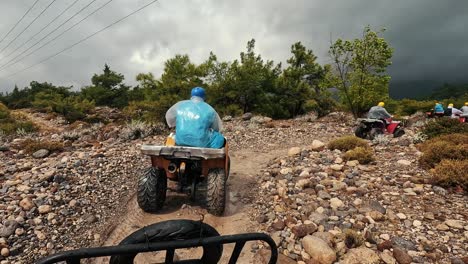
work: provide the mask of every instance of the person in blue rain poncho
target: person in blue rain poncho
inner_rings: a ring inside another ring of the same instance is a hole
[[[175,127],[175,143],[179,146],[184,146],[210,148],[222,148],[225,144],[225,138],[220,132],[222,129],[222,121],[217,113],[209,104],[205,102],[206,96],[205,90],[200,87],[194,87],[191,92],[191,99],[178,102],[169,109],[166,113],[166,121],[169,127],[171,128]]]

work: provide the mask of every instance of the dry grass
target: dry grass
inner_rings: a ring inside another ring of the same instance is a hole
[[[432,176],[432,182],[443,187],[452,187],[461,186],[464,190],[468,190],[468,159],[463,160],[443,160],[431,170]]]
[[[375,160],[373,150],[369,147],[357,147],[353,149],[346,152],[342,157],[346,160],[358,160],[360,164],[367,164]]]
[[[328,143],[328,148],[334,150],[332,149],[337,149],[342,151],[346,151],[351,150],[357,147],[362,147],[364,148],[369,147],[368,143],[364,140],[360,138],[353,136],[344,136],[333,140]]]
[[[423,155],[419,158],[419,162],[422,167],[427,169],[432,168],[440,162],[445,159],[460,160],[468,159],[468,143],[464,144],[455,144],[450,142],[444,141],[433,141],[432,143],[424,144],[423,148]]]
[[[62,151],[64,147],[63,143],[56,141],[41,141],[28,138],[19,144],[19,148],[23,150],[28,154],[34,153],[35,152],[41,149],[46,149],[52,152],[58,151]]]

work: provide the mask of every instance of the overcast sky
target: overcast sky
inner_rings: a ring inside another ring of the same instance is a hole
[[[384,35],[394,49],[393,65],[388,69],[394,81],[436,80],[457,81],[467,80],[468,56],[468,0],[398,0],[386,1],[364,0],[337,0],[333,1],[315,0],[161,0],[109,29],[42,64],[11,77],[5,77],[38,62],[117,20],[152,0],[113,0],[101,10],[58,39],[13,66],[0,69],[0,91],[9,91],[16,83],[20,87],[27,86],[31,80],[52,82],[57,85],[72,85],[77,88],[88,85],[92,74],[102,71],[104,63],[108,63],[112,69],[125,75],[127,83],[133,84],[136,74],[149,71],[160,77],[164,61],[179,53],[188,54],[193,61],[198,63],[204,61],[212,50],[221,60],[235,60],[245,48],[248,39],[256,38],[256,50],[265,58],[284,62],[290,55],[290,45],[300,40],[317,55],[321,63],[329,63],[328,50],[330,39],[359,37],[365,25],[369,24],[376,29],[383,27],[387,29]],[[37,4],[19,25],[0,44],[0,67],[18,54],[7,55],[31,37],[75,0],[57,0],[21,35],[5,49],[6,45],[22,31],[52,0],[38,0]],[[0,0],[0,40],[4,37],[7,33],[36,0]],[[50,26],[17,52],[23,51],[93,0],[79,0],[76,4]],[[49,40],[90,13],[109,0],[95,0],[94,3],[42,42]]]

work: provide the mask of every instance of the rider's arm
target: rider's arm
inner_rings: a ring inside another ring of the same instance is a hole
[[[167,111],[165,116],[166,120],[167,123],[170,128],[172,128],[176,126],[176,123],[177,109],[180,103],[181,102],[179,102],[174,105]]]
[[[223,127],[222,126],[222,121],[220,117],[216,111],[214,112],[214,116],[215,114],[213,122],[212,127],[215,131],[221,131]]]
[[[382,110],[382,114],[385,115],[385,118],[391,118],[392,117],[387,111],[385,108],[380,109]]]

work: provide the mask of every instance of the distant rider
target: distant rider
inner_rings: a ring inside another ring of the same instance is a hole
[[[468,117],[468,102],[465,102],[464,106],[460,109],[463,113],[462,116],[467,117]]]
[[[222,130],[222,122],[218,114],[210,105],[205,102],[206,95],[204,89],[200,87],[194,87],[191,92],[191,99],[178,102],[169,109],[166,114],[166,121],[170,128],[176,127],[176,132],[175,139],[176,145],[185,146],[211,148],[222,148],[225,143],[225,137],[218,131]]]
[[[446,116],[450,116],[452,118],[459,118],[457,117],[463,114],[463,112],[453,107],[453,103],[450,103],[447,108],[445,112],[445,113]]]
[[[368,113],[368,115],[367,117],[371,119],[378,119],[385,120],[392,117],[387,111],[384,107],[385,105],[385,103],[383,102],[379,102],[377,106],[375,106],[371,107]]]
[[[436,101],[434,111],[435,115],[443,116],[445,112],[443,107],[441,103],[437,102]]]

